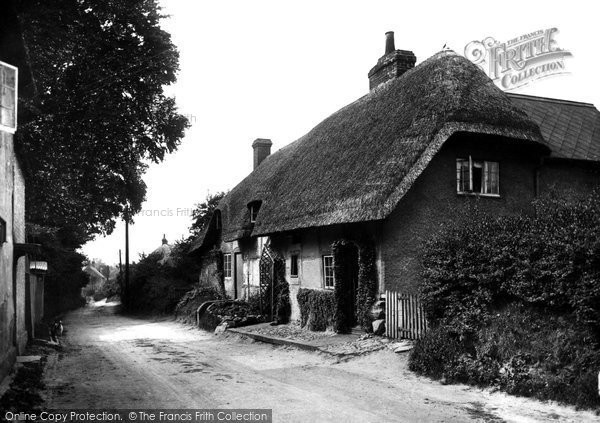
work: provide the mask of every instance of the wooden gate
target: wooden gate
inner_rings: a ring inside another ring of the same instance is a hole
[[[398,293],[398,292],[386,290],[386,336],[390,338],[420,339],[427,330],[427,323],[422,305],[416,296]]]

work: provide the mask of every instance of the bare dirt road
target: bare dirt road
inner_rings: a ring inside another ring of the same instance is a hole
[[[50,357],[44,377],[47,388],[44,394],[48,408],[273,408],[273,422],[478,422],[597,421],[598,417],[588,412],[578,412],[573,409],[463,386],[447,386],[416,376],[407,370],[406,356],[383,351],[347,360],[340,360],[332,356],[263,344],[230,335],[217,336],[167,320],[151,321],[122,316],[115,313],[115,306],[98,304],[71,313],[64,320],[66,331],[63,341],[66,352]]]

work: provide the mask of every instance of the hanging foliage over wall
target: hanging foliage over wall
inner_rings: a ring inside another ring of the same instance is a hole
[[[297,298],[300,310],[301,322],[301,327],[307,327],[313,331],[323,331],[334,326],[336,303],[333,291],[316,290],[300,288],[297,294]]]
[[[346,240],[337,240],[332,245],[332,251],[334,259],[334,272],[335,282],[334,293],[336,302],[334,328],[337,333],[348,333],[354,325],[355,318],[353,306],[354,302],[352,287],[352,281],[348,281],[346,276],[348,267],[351,264],[347,262],[347,257],[350,251],[357,248],[355,244]]]
[[[370,310],[377,299],[377,281],[376,258],[375,246],[369,243],[361,246],[359,249],[359,274],[358,289],[356,301],[356,319],[363,329],[369,332],[372,331],[372,324],[373,318]]]

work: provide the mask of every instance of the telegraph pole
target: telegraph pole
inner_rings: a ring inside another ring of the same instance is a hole
[[[129,307],[129,300],[130,296],[129,287],[129,231],[129,207],[127,207],[125,214],[125,297],[125,301],[126,307]]]
[[[122,279],[123,275],[121,274],[123,273],[122,266],[122,258],[121,249],[119,249],[119,273]]]

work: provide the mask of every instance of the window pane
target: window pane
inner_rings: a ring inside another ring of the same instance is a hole
[[[224,257],[224,264],[223,262],[224,270],[224,277],[228,277],[227,278],[231,277],[232,272],[231,265],[231,258],[232,258],[231,254],[225,254]]]
[[[290,275],[293,277],[297,277],[298,275],[298,255],[292,255],[291,258],[290,271]]]
[[[457,159],[457,192],[464,192],[469,191],[469,161],[465,159]]]
[[[333,264],[333,256],[323,256],[323,263],[324,283],[325,288],[333,288],[335,282]]]
[[[0,124],[8,127],[15,128],[16,126],[16,71],[0,64]]]
[[[2,66],[4,76],[2,81],[3,85],[6,85],[10,87],[15,87],[16,83],[16,71],[13,69],[6,67]]]
[[[483,166],[482,162],[473,162],[472,177],[472,191],[475,193],[482,193],[483,179],[484,176],[483,171]]]
[[[485,193],[492,194],[499,194],[499,166],[498,162],[486,162],[486,178]]]

